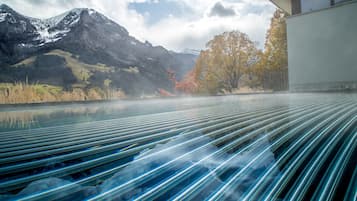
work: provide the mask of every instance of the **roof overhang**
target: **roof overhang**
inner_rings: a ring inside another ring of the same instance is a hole
[[[292,4],[291,0],[269,0],[278,7],[283,10],[290,15],[292,15]]]

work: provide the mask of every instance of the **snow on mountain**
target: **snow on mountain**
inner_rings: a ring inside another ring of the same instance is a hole
[[[93,9],[85,8],[76,8],[54,17],[43,19],[28,17],[16,12],[5,4],[0,4],[0,31],[3,36],[11,38],[15,36],[14,34],[18,35],[18,42],[17,47],[29,47],[33,48],[46,46],[61,40],[73,33],[73,30],[78,29],[82,30],[88,22],[92,23],[99,27],[98,34],[102,32],[105,34],[110,33],[111,37],[107,36],[112,40],[121,39],[126,40],[128,35],[127,30]],[[132,39],[131,45],[137,45],[137,41]],[[84,22],[82,27],[79,22]]]
[[[59,31],[51,31],[51,27],[52,29],[54,26],[50,20],[31,19],[31,24],[34,25],[39,35],[33,40],[40,40],[42,43],[39,44],[42,45],[46,43],[54,42],[60,40],[63,36],[71,30],[67,29]]]
[[[142,42],[131,36],[125,28],[103,15],[91,9],[74,9],[55,17],[44,19],[37,19],[24,16],[8,7],[0,5],[1,22],[0,27],[0,49],[0,65],[10,66],[21,62],[28,58],[36,58],[34,62],[23,64],[21,68],[11,68],[7,71],[0,72],[0,81],[7,82],[14,80],[23,80],[25,74],[31,73],[30,80],[47,84],[51,84],[68,87],[73,84],[80,83],[85,84],[89,83],[93,86],[102,86],[106,78],[112,81],[111,85],[122,89],[126,94],[156,93],[158,88],[169,91],[173,89],[173,82],[168,78],[167,69],[174,70],[178,78],[183,77],[194,65],[196,57],[192,55],[173,53],[160,46],[154,46],[147,41]],[[81,68],[88,70],[90,76],[84,83],[83,79],[72,73],[70,64],[66,60],[68,54],[76,56],[72,58],[77,60]],[[89,65],[97,65],[99,67],[87,69]],[[10,17],[17,22],[12,23]]]
[[[15,23],[17,22],[16,20],[11,13],[6,10],[0,9],[0,22],[3,22],[7,20],[7,21],[11,23]]]
[[[1,22],[5,21],[7,16],[8,16],[8,13],[0,13],[0,22]]]
[[[96,18],[100,18],[106,21],[110,25],[111,21],[106,19],[104,16],[97,12],[93,9],[83,8],[76,8],[57,16],[51,18],[45,19],[29,18],[32,25],[35,26],[37,31],[39,35],[35,40],[41,41],[40,46],[45,45],[43,44],[55,42],[60,40],[70,32],[72,28],[76,26],[80,20],[82,12],[87,11],[90,16]],[[122,30],[125,31],[127,30]]]
[[[95,13],[95,11],[91,9],[74,9],[70,11],[69,11],[57,16],[51,18],[45,19],[41,19],[31,18],[31,22],[36,28],[39,34],[39,36],[34,40],[39,40],[43,42],[39,45],[43,45],[47,43],[55,42],[62,39],[71,29],[73,27],[79,22],[82,11],[87,10],[88,10],[90,15]],[[58,28],[59,25],[62,25],[63,28],[61,29]]]

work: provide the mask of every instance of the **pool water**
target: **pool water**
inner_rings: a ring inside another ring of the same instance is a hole
[[[0,200],[357,200],[357,94],[349,93],[302,93],[300,94],[274,94],[147,100],[119,101],[98,103],[0,107]]]

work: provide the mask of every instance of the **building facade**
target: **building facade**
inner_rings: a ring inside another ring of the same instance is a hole
[[[289,91],[320,91],[343,90],[352,90],[357,89],[357,0],[289,0],[273,0],[271,1],[291,15],[287,20],[288,46],[289,84]]]

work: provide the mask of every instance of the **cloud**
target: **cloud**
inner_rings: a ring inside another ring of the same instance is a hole
[[[217,2],[213,7],[210,12],[209,16],[219,16],[223,17],[232,16],[236,15],[236,11],[235,13],[234,9],[228,7],[224,7],[221,2]]]
[[[115,0],[53,0],[49,1],[41,0],[0,0],[0,4],[4,3],[21,13],[28,16],[40,18],[46,18],[58,15],[70,9],[81,7],[92,8],[102,13],[127,29],[131,35],[142,41],[148,40],[155,45],[160,45],[172,50],[180,51],[186,48],[195,49],[201,49],[205,48],[205,44],[216,35],[227,31],[238,30],[247,33],[251,39],[260,43],[262,49],[262,44],[264,44],[265,34],[270,22],[270,19],[275,9],[273,5],[267,0],[221,0],[220,3],[223,7],[223,11],[227,10],[233,10],[236,15],[232,15],[228,17],[221,17],[224,12],[218,11],[217,15],[210,15],[213,9],[217,4],[217,0]],[[144,7],[147,3],[153,10],[143,9],[138,9],[131,5],[141,3]],[[168,12],[165,6],[171,6],[170,9],[175,9],[180,10],[180,14]],[[160,14],[152,14],[156,12],[163,12]],[[152,17],[149,18],[150,12]]]

